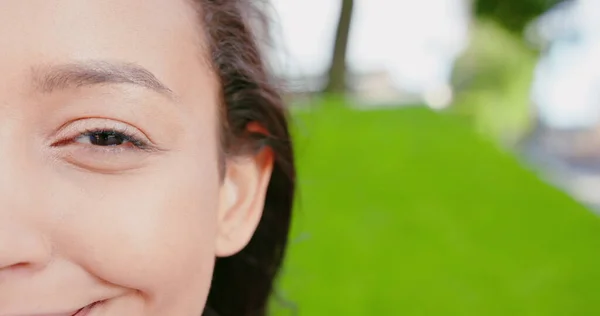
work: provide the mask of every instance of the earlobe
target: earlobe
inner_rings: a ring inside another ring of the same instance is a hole
[[[227,168],[221,189],[220,205],[218,223],[218,233],[216,241],[216,255],[222,257],[233,255],[245,247],[254,233],[262,215],[267,190],[273,167],[273,154],[271,148],[265,148],[252,156],[233,158],[227,162]]]

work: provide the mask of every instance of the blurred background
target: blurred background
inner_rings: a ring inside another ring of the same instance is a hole
[[[600,315],[600,81],[600,0],[270,0],[269,11],[273,26],[273,43],[266,47],[272,69],[280,79],[292,116],[299,172],[299,191],[288,257],[272,304],[274,315]]]

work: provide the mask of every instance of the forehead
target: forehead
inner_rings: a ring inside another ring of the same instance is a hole
[[[121,62],[138,64],[146,68],[159,78],[175,86],[185,85],[190,81],[181,78],[186,76],[182,71],[190,68],[191,64],[200,63],[202,52],[201,48],[203,40],[198,17],[190,2],[185,0],[11,0],[0,2],[0,72],[17,78],[28,72],[30,68],[44,64],[54,64],[69,63],[80,60],[113,60]]]

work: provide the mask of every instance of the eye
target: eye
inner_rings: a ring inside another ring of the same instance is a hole
[[[87,118],[71,122],[60,129],[53,138],[54,141],[50,144],[55,156],[62,158],[68,163],[86,170],[101,173],[114,173],[139,168],[145,165],[148,157],[161,150],[143,131],[133,125],[114,120],[98,118]]]
[[[132,150],[140,149],[147,150],[154,148],[153,144],[146,135],[136,128],[124,123],[116,121],[104,119],[84,119],[73,122],[61,130],[56,137],[57,141],[52,142],[52,147],[57,148],[75,146],[79,148],[100,151],[108,151],[112,152],[116,150],[121,153],[123,149]]]
[[[142,147],[143,143],[135,138],[134,136],[125,134],[125,133],[113,130],[97,130],[95,131],[89,131],[82,134],[75,138],[74,140],[76,143],[87,144],[95,146],[107,147],[112,146],[112,147],[117,146],[132,145],[138,147]]]

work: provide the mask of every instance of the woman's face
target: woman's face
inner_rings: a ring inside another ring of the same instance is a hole
[[[260,217],[272,162],[270,153],[229,161],[224,179],[219,175],[218,111],[219,85],[207,62],[203,33],[198,20],[198,12],[184,0],[15,0],[0,2],[0,193],[0,316],[70,316],[87,306],[79,315],[149,315],[198,316],[203,308],[209,288],[215,256],[230,255],[240,250],[248,241]]]

